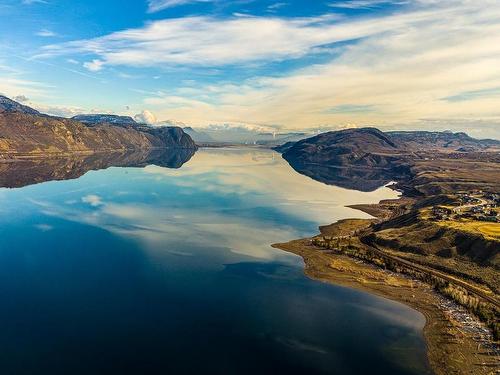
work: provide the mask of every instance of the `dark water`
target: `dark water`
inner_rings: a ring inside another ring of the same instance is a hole
[[[400,304],[352,290],[308,280],[304,276],[301,258],[270,248],[269,244],[315,233],[317,226],[345,217],[364,217],[362,213],[345,208],[345,204],[373,202],[396,195],[386,187],[368,194],[324,185],[295,172],[275,153],[264,151],[242,150],[201,150],[179,170],[153,166],[142,168],[114,168],[91,172],[75,180],[48,182],[16,189],[0,189],[0,374],[417,374],[426,373],[425,348],[421,335],[424,319],[420,314]]]

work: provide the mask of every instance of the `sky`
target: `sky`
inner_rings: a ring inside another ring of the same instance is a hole
[[[150,123],[182,123],[197,127],[231,126],[276,131],[330,130],[351,127],[376,126],[383,130],[441,130],[464,131],[475,137],[500,139],[500,0],[494,0],[316,0],[79,0],[0,0],[0,93],[51,114],[69,117],[81,113],[112,113],[131,116]]]

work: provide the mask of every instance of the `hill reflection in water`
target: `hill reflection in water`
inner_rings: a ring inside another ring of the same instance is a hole
[[[315,164],[304,164],[289,162],[290,166],[299,173],[307,176],[317,181],[330,185],[338,186],[343,188],[365,192],[372,192],[398,178],[399,174],[393,170],[388,168],[348,167],[338,167]]]
[[[0,162],[0,187],[17,188],[44,182],[76,179],[93,170],[99,170],[111,167],[137,167],[141,168],[151,165],[173,169],[180,168],[193,157],[196,151],[192,149],[166,149],[134,150],[125,152],[97,153],[89,155],[76,154],[67,157],[27,159],[16,161],[10,161]]]

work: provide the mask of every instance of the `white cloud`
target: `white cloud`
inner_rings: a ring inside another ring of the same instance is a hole
[[[94,54],[100,68],[107,65],[152,66],[163,68],[171,66],[194,67],[222,67],[228,64],[260,64],[306,56],[324,48],[325,44],[353,41],[337,48],[330,61],[293,71],[279,77],[254,77],[238,84],[188,85],[165,93],[147,94],[144,102],[160,119],[171,118],[197,126],[219,123],[247,123],[276,125],[291,129],[340,126],[345,124],[372,125],[387,127],[397,124],[414,124],[420,119],[433,118],[448,119],[454,127],[462,119],[481,119],[483,123],[498,123],[500,116],[498,98],[488,94],[500,85],[500,4],[495,0],[479,2],[468,0],[420,0],[383,15],[370,13],[360,18],[340,18],[333,16],[305,18],[253,17],[221,19],[210,17],[190,17],[151,22],[142,28],[120,31],[103,37],[48,46],[43,49],[46,55],[71,54]],[[486,93],[459,101],[442,100],[469,92]],[[375,7],[380,0],[349,2],[360,7]],[[332,108],[373,108],[369,111],[331,111]]]
[[[33,81],[26,80],[10,76],[4,76],[0,75],[0,93],[7,96],[11,97],[24,95],[37,96],[43,95],[45,92],[45,87],[42,83]]]
[[[90,71],[95,72],[102,70],[104,63],[104,61],[96,59],[93,60],[87,63],[86,61],[83,65],[83,66]]]
[[[138,123],[155,124],[157,121],[157,119],[155,115],[151,112],[147,110],[143,110],[142,113],[135,115],[134,118]]]
[[[75,53],[95,54],[99,59],[94,60],[92,65],[101,68],[106,65],[151,66],[180,65],[203,66],[218,66],[276,60],[301,57],[325,44],[358,38],[380,32],[380,24],[376,23],[369,24],[361,23],[337,27],[332,22],[336,17],[330,16],[312,18],[289,19],[256,17],[234,18],[222,20],[210,17],[189,17],[151,22],[141,29],[132,29],[118,32],[98,38],[45,46],[41,56]],[[381,30],[396,26],[392,21]]]
[[[29,98],[24,95],[18,95],[14,97],[13,96],[13,100],[18,102],[20,103],[24,103],[29,101]]]
[[[253,78],[238,85],[223,84],[178,90],[173,94],[160,94],[148,97],[145,102],[154,107],[160,118],[167,115],[198,127],[211,122],[231,122],[245,120],[257,123],[278,124],[286,128],[302,129],[312,127],[328,127],[352,124],[391,127],[395,125],[418,127],[418,119],[439,117],[442,121],[448,119],[450,129],[463,130],[463,122],[480,119],[482,125],[500,123],[498,97],[491,95],[500,85],[500,6],[483,7],[471,2],[434,11],[415,11],[373,20],[365,20],[366,24],[378,24],[382,33],[372,35],[346,48],[339,57],[321,65],[310,66],[282,77],[267,77]],[[467,100],[447,101],[442,99],[465,92],[484,92]],[[330,111],[333,107],[373,108],[369,111]],[[491,126],[484,136],[500,138],[500,128]]]
[[[408,0],[353,0],[349,1],[339,1],[333,2],[327,5],[333,8],[356,9],[368,9],[375,8],[386,5],[405,5],[411,2]]]
[[[354,20],[339,18],[333,15],[305,18],[255,17],[221,19],[210,17],[188,17],[150,22],[142,28],[120,31],[101,37],[46,46],[43,50],[46,56],[70,53],[94,54],[100,58],[85,64],[90,70],[99,70],[105,65],[149,66],[181,65],[202,66],[219,66],[257,62],[265,62],[295,58],[316,52],[323,46],[333,43],[380,36],[404,34],[413,29],[424,29],[432,25],[449,21],[453,25],[471,10],[478,10],[476,6],[457,4],[453,0],[450,6],[433,9],[427,6],[401,13]],[[489,18],[494,18],[497,9],[493,5],[492,14]],[[452,30],[451,24],[446,31]]]
[[[48,4],[48,1],[44,0],[21,0],[22,4],[28,5],[37,4]]]
[[[89,112],[78,107],[62,106],[40,105],[32,105],[34,108],[43,113],[48,114],[53,116],[69,118],[82,113]]]
[[[286,7],[290,5],[289,3],[285,2],[278,2],[273,4],[272,4],[267,7],[267,10],[271,12],[275,12],[280,9]]]
[[[148,12],[152,13],[160,11],[169,8],[192,3],[203,2],[212,2],[215,0],[149,0],[148,3]]]
[[[42,29],[36,33],[37,36],[46,37],[54,37],[58,34],[50,30],[46,29]]]

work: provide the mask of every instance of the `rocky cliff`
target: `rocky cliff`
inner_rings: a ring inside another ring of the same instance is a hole
[[[179,148],[196,149],[195,142],[179,127],[166,127],[156,128],[144,125],[130,126],[115,125],[107,123],[88,125],[76,120],[42,115],[28,107],[19,104],[4,97],[0,97],[0,156],[25,154],[30,155],[66,154],[77,152],[87,153],[109,151],[120,151],[138,149],[167,148]]]

